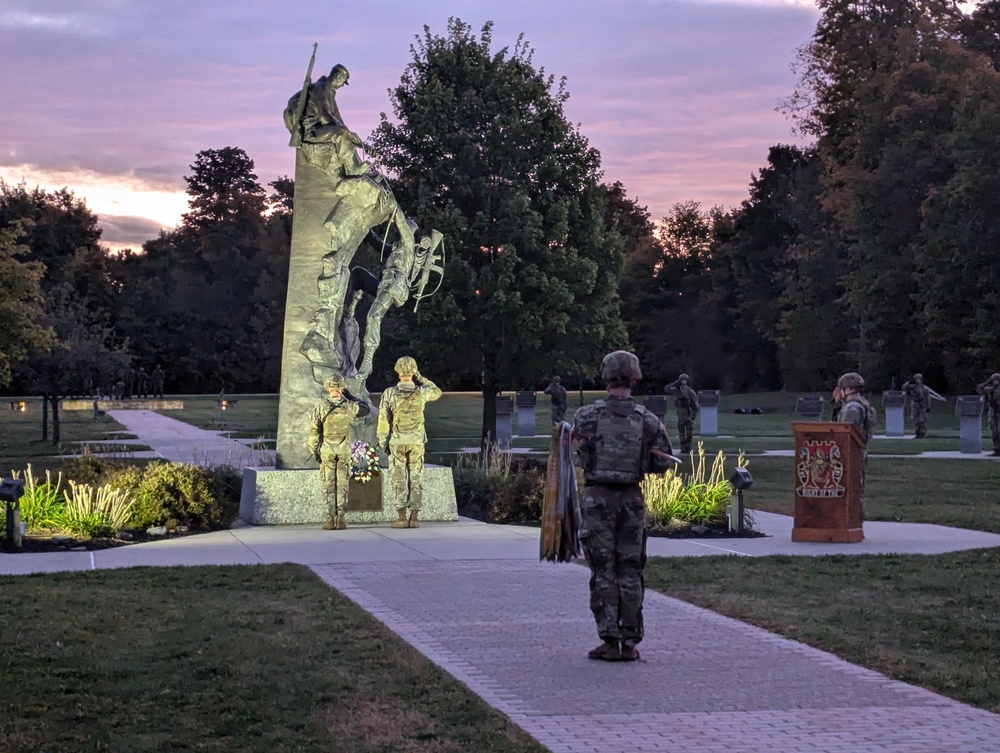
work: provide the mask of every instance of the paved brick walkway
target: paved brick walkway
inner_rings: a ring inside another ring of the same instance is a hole
[[[641,644],[642,661],[630,665],[587,661],[584,653],[598,642],[587,603],[587,572],[584,567],[520,561],[414,561],[401,563],[315,566],[315,571],[556,753],[674,752],[681,753],[983,753],[1000,750],[1000,717],[859,668],[823,652],[653,592],[647,592],[645,614],[647,639]]]

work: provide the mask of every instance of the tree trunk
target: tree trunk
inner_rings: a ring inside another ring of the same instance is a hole
[[[48,397],[47,393],[43,393],[42,398],[42,441],[48,441]]]
[[[52,394],[49,398],[51,402],[53,435],[52,440],[53,445],[59,445],[61,436],[60,433],[59,410],[59,397]]]
[[[497,441],[497,428],[496,397],[499,391],[495,385],[484,385],[482,393],[483,397],[483,420],[481,442],[482,447],[484,451],[491,445]]]

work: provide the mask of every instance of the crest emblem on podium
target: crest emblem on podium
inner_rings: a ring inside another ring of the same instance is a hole
[[[846,489],[842,482],[844,472],[841,451],[836,442],[831,440],[813,441],[806,440],[800,449],[797,467],[797,476],[799,483],[797,494],[802,497],[811,498],[835,498],[845,496]]]

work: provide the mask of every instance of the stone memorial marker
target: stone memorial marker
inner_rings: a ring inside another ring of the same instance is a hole
[[[537,402],[537,394],[533,391],[517,391],[515,398],[515,403],[517,408],[518,422],[518,436],[531,437],[535,436],[535,409]]]
[[[823,416],[823,410],[824,400],[821,395],[814,393],[798,396],[796,406],[796,411],[801,421],[821,421]]]
[[[905,435],[904,428],[904,413],[905,393],[900,390],[888,390],[883,393],[883,405],[885,413],[885,417],[886,427],[885,432],[887,437],[902,437]]]
[[[703,437],[714,437],[718,436],[718,411],[721,395],[720,390],[698,390],[700,425],[700,435]]]
[[[510,396],[496,396],[495,401],[496,411],[497,435],[496,440],[499,447],[505,450],[509,450],[511,446],[512,426],[512,417],[514,406],[514,398]]]
[[[660,418],[665,423],[668,409],[668,398],[663,395],[649,395],[644,398],[644,404],[646,408]]]
[[[966,454],[982,454],[982,417],[984,406],[984,398],[979,395],[958,396],[956,403],[956,413],[960,421],[960,452]]]

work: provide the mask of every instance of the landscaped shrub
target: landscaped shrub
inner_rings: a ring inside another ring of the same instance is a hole
[[[703,444],[699,442],[696,453],[691,455],[691,472],[687,475],[679,469],[673,469],[662,475],[647,475],[642,484],[648,518],[654,527],[670,528],[688,524],[713,525],[724,525],[728,523],[727,507],[731,502],[733,489],[725,474],[725,455],[720,450],[706,479],[706,458]],[[737,467],[745,467],[748,461],[741,452],[736,461]]]
[[[127,465],[121,462],[99,457],[85,452],[79,457],[70,459],[61,464],[62,471],[67,479],[82,484],[89,484],[95,486],[102,486],[108,483],[110,479],[120,473]]]
[[[127,468],[112,481],[116,488],[130,491],[135,500],[131,524],[136,527],[163,526],[172,529],[182,525],[192,528],[210,529],[227,527],[238,513],[238,497],[235,503],[211,470],[199,466],[176,463],[152,463],[142,470]]]
[[[453,467],[453,473],[459,510],[462,514],[496,523],[537,522],[541,515],[541,503],[544,490],[544,463],[521,458],[514,458],[510,453],[501,451],[494,445],[486,451],[478,454],[463,455]]]
[[[58,474],[53,482],[52,473],[47,470],[44,483],[34,476],[30,463],[23,474],[24,492],[19,504],[21,520],[28,531],[55,531],[60,530],[64,505],[62,494],[62,473]],[[17,471],[12,471],[12,476],[17,479],[23,476]]]
[[[127,492],[107,485],[95,486],[69,481],[70,488],[64,495],[65,505],[62,511],[61,527],[72,533],[95,537],[111,532],[116,533],[127,526],[132,516],[133,501]]]

